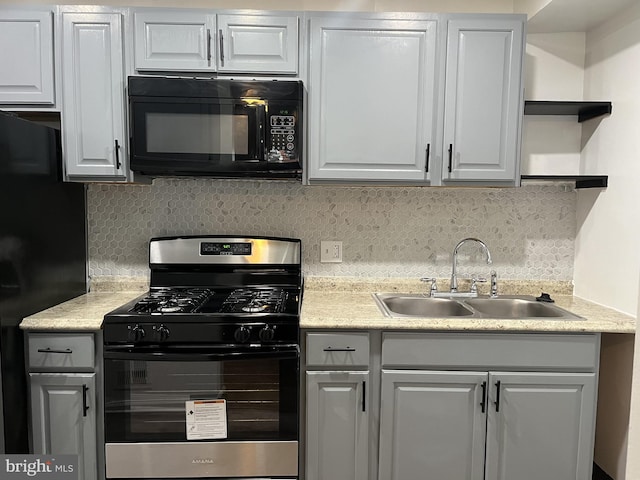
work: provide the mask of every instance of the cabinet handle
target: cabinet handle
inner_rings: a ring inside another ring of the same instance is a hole
[[[500,395],[501,385],[501,381],[497,381],[495,385],[496,387],[496,401],[494,402],[496,407],[496,412],[499,412],[500,404]]]
[[[57,349],[52,349],[48,347],[43,349],[38,349],[37,352],[42,353],[52,353],[69,354],[73,354],[72,350],[68,348],[63,350]]]
[[[115,151],[116,163],[116,167],[119,171],[121,167],[120,157],[119,156],[119,151],[120,147],[119,143],[117,139],[115,139]]]
[[[487,382],[485,381],[481,383],[482,393],[482,399],[480,403],[482,413],[485,413],[486,409],[486,392]]]
[[[357,350],[356,349],[351,347],[341,348],[326,347],[324,350],[326,352],[354,352]]]
[[[425,172],[429,173],[429,167],[430,149],[430,144],[427,144],[426,151],[426,159]]]
[[[224,51],[223,42],[224,42],[222,29],[220,29],[219,32],[219,48],[221,65],[223,68],[224,64]]]
[[[452,173],[452,161],[453,145],[451,144],[449,145],[448,154],[448,172]]]
[[[87,393],[89,389],[87,385],[83,384],[82,388],[83,400],[83,417],[86,417],[89,406],[87,400]]]
[[[211,61],[211,36],[210,29],[207,29],[207,60],[210,67]]]
[[[362,399],[362,411],[365,412],[366,412],[366,381],[363,381],[362,384],[362,392],[363,390]]]

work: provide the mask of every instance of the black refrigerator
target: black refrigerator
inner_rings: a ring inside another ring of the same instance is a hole
[[[21,119],[0,111],[0,372],[1,384],[0,453],[29,453],[29,437],[28,432],[29,406],[23,332],[18,327],[23,318],[85,293],[87,284],[86,209],[86,190],[83,184],[61,182],[61,143],[59,130]]]

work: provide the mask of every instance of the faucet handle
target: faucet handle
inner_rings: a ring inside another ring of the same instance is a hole
[[[494,298],[498,296],[497,277],[497,273],[494,269],[490,272],[491,280],[491,284],[490,295],[493,299]]]
[[[420,281],[424,283],[431,282],[430,290],[430,294],[432,297],[434,293],[437,293],[437,287],[436,283],[437,279],[434,277],[422,277],[424,278],[420,278]]]
[[[483,277],[472,277],[471,280],[472,284],[471,282],[470,293],[478,294],[477,293],[477,283],[483,283],[487,282],[487,279]]]

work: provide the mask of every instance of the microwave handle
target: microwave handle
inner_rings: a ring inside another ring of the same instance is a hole
[[[259,105],[258,107],[256,126],[257,131],[255,136],[257,144],[256,149],[259,159],[266,161],[268,160],[268,146],[266,143],[269,138],[270,140],[270,132],[267,131],[269,128],[267,112],[264,105]]]

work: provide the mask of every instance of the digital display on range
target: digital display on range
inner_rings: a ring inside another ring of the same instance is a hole
[[[205,242],[200,243],[200,251],[201,255],[251,255],[252,251],[251,247],[251,243],[225,243]]]

